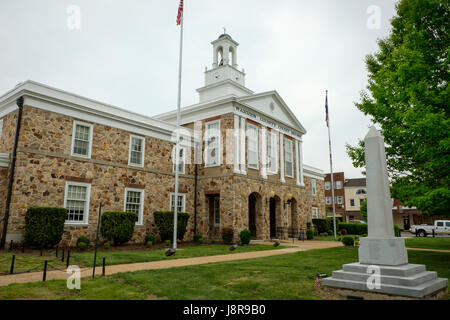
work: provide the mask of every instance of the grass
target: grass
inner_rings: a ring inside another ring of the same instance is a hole
[[[230,254],[241,252],[272,250],[283,248],[282,246],[276,248],[268,245],[251,245],[241,246],[235,251],[231,252],[228,245],[216,244],[218,245],[207,245],[189,246],[180,248],[175,256],[169,257],[164,256],[166,249],[151,249],[127,250],[125,247],[121,249],[99,250],[97,253],[97,259],[96,266],[102,265],[102,258],[106,256],[106,264],[110,265],[134,263],[171,259]],[[52,269],[65,268],[66,263],[55,257],[54,251],[48,252],[42,257],[37,254],[13,252],[0,252],[0,274],[7,274],[10,270],[12,255],[16,254],[14,273],[19,273],[37,271],[43,270],[44,260],[49,260],[48,269]],[[82,267],[91,267],[93,262],[94,251],[87,251],[85,252],[71,252],[70,264]]]
[[[412,237],[414,238],[409,238],[405,239],[406,248],[407,247],[414,248],[435,249],[446,250],[450,250],[450,238],[438,238],[426,237],[428,238]]]
[[[285,255],[254,259],[166,269],[142,271],[117,274],[106,278],[82,279],[81,290],[67,290],[65,281],[49,281],[45,283],[23,284],[15,284],[5,287],[0,287],[0,299],[185,299],[231,299],[235,300],[244,299],[322,299],[321,292],[314,288],[315,274],[324,272],[330,275],[332,271],[340,269],[342,264],[357,261],[357,248],[349,248],[339,247],[327,249],[305,251]],[[413,251],[408,251],[409,263],[417,263],[426,264],[428,270],[437,271],[440,277],[450,278],[450,253]],[[447,293],[446,299],[450,298]]]

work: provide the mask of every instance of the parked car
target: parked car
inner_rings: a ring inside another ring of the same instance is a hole
[[[424,224],[420,225],[412,225],[409,230],[411,233],[416,234],[421,237],[427,237],[427,235],[432,234],[433,234],[433,230],[436,235],[449,234],[450,234],[450,220],[436,220],[433,225],[428,225]]]
[[[368,223],[362,220],[349,220],[350,223],[363,223],[365,224]]]

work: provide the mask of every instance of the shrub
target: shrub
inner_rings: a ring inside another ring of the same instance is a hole
[[[367,233],[367,224],[363,223],[339,223],[339,229],[345,229],[349,235],[350,234],[359,235]]]
[[[172,246],[171,245],[171,241],[168,239],[163,242],[165,242],[165,246],[168,247]]]
[[[394,231],[395,237],[401,237],[401,234],[400,229],[398,225],[394,224]]]
[[[110,242],[105,242],[103,246],[105,250],[106,249],[109,249],[111,245],[110,246]]]
[[[328,233],[329,236],[332,236],[334,232],[333,230],[329,230]]]
[[[251,239],[251,232],[248,230],[242,230],[240,233],[240,239],[242,244],[249,244]]]
[[[318,236],[318,230],[314,230],[313,232],[314,236]]]
[[[150,233],[148,233],[145,235],[145,239],[144,243],[147,244],[150,240],[153,244],[155,241],[155,235]]]
[[[194,242],[199,243],[197,242],[203,241],[203,236],[200,234],[195,234],[193,238]]]
[[[316,226],[316,231],[317,229],[319,233],[326,233],[331,230],[333,230],[333,219],[331,218],[328,218],[324,219],[312,219],[313,224]]]
[[[325,237],[328,236],[328,233],[326,232],[320,234],[321,237]]]
[[[85,243],[86,245],[86,247],[88,247],[90,243],[90,239],[88,237],[84,236],[80,236],[79,238],[78,236],[77,242],[77,246],[78,248],[80,243]]]
[[[173,231],[174,213],[171,211],[155,211],[154,214],[155,223],[159,231],[160,236],[162,240],[169,240],[173,239]],[[186,232],[187,225],[189,218],[189,213],[178,212],[177,215],[177,239],[183,240],[184,236]]]
[[[361,237],[367,237],[367,234],[362,234]]]
[[[353,246],[354,244],[354,238],[351,236],[343,236],[342,239],[342,243],[346,246]]]
[[[101,233],[103,238],[111,242],[116,246],[128,242],[132,238],[135,224],[137,220],[137,214],[133,212],[115,212],[112,211],[108,212],[103,212],[101,219]]]
[[[311,222],[307,222],[307,229],[311,229]]]
[[[84,251],[88,246],[86,242],[79,242],[77,245],[77,246],[80,250]]]
[[[27,245],[38,248],[52,248],[61,241],[64,230],[64,225],[67,218],[67,209],[55,207],[29,207],[25,216],[25,231],[24,240]]]
[[[216,240],[217,239],[211,238],[210,241],[211,244],[215,244]]]
[[[347,235],[347,230],[345,229],[341,229],[340,231],[340,235]]]
[[[149,240],[149,241],[146,242],[146,246],[149,247],[151,247],[153,244],[153,242]]]
[[[231,227],[224,227],[222,230],[222,238],[224,243],[227,244],[231,244],[233,240],[234,232],[233,228]]]
[[[314,234],[313,230],[309,229],[306,231],[306,234],[307,240],[311,240],[314,239]]]

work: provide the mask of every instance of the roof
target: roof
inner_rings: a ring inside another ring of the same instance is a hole
[[[355,178],[353,179],[345,179],[344,186],[345,187],[365,187],[366,185],[366,178]]]
[[[229,37],[231,40],[232,38],[229,34],[223,33],[225,34],[222,34],[217,38],[220,39],[224,37]]]

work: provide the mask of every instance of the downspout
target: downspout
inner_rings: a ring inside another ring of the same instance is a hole
[[[12,189],[14,178],[15,168],[17,149],[19,137],[20,128],[22,116],[24,99],[21,97],[16,100],[18,108],[18,115],[15,134],[14,143],[11,159],[11,165],[8,184],[8,188],[6,197],[5,208],[5,213],[3,219],[3,229],[1,238],[0,243],[0,249],[5,249],[6,235],[8,226],[8,222],[9,218],[11,197],[12,193]]]
[[[198,176],[198,164],[195,164],[195,174],[194,193],[194,235],[197,234],[197,202]]]

